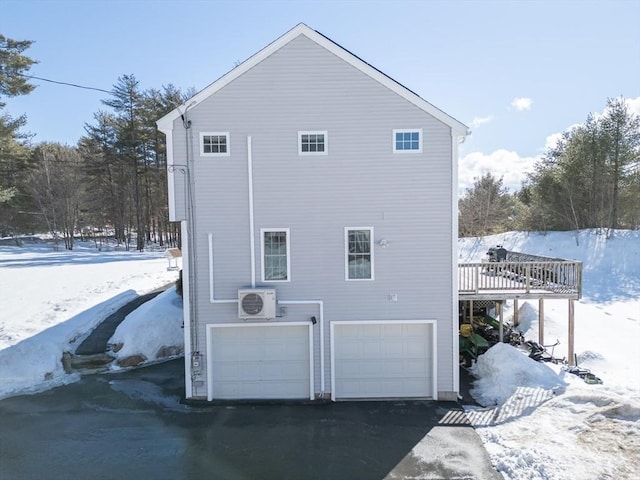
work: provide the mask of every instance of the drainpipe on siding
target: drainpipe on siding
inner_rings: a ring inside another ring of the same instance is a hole
[[[252,136],[247,136],[248,187],[249,201],[249,216],[250,238],[250,248],[251,288],[255,288],[256,284],[255,259],[255,230],[254,219],[253,176],[252,153]]]
[[[190,350],[192,355],[198,353],[198,346],[199,336],[196,322],[197,314],[197,306],[195,296],[196,287],[195,262],[194,256],[195,248],[196,227],[195,220],[195,208],[194,191],[195,187],[193,171],[193,161],[191,127],[191,122],[187,117],[187,110],[196,103],[192,102],[186,108],[182,116],[181,114],[183,126],[185,130],[185,144],[187,184],[187,202],[186,206],[187,220],[187,261],[188,269],[187,274],[189,307],[190,343],[191,341]],[[195,395],[193,384],[193,373],[191,373],[191,396]]]

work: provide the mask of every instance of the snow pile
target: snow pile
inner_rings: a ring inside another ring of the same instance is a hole
[[[561,392],[566,384],[548,365],[531,360],[525,353],[507,344],[503,343],[494,345],[484,354],[480,356],[470,371],[479,379],[474,382],[471,394],[478,403],[483,406],[502,405],[519,390],[518,399],[522,399],[524,390],[528,392],[526,396],[532,396],[537,398],[548,396],[537,391],[541,390],[547,390],[553,393]]]
[[[79,345],[89,332],[99,324],[102,320],[133,299],[138,295],[133,291],[127,291],[115,297],[92,308],[19,343],[0,351],[0,398],[12,395],[42,391],[60,385],[76,381],[79,377],[75,375],[68,375],[63,371],[62,354],[66,351],[72,351]]]
[[[0,397],[40,391],[77,380],[78,376],[65,374],[62,365],[62,352],[72,352],[101,321],[137,296],[175,282],[178,272],[167,270],[167,259],[162,251],[139,252],[127,251],[112,245],[102,245],[100,250],[91,242],[79,242],[72,251],[59,251],[49,242],[33,243],[22,246],[0,246],[0,290],[2,297],[0,304]]]
[[[142,305],[127,316],[117,328],[108,343],[114,345],[121,346],[115,354],[118,361],[131,356],[142,356],[145,360],[152,361],[182,355],[184,351],[183,308],[182,298],[178,295],[175,288],[169,288],[158,296]]]

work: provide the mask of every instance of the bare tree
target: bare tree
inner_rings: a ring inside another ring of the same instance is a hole
[[[84,177],[82,168],[81,157],[76,149],[58,144],[46,143],[35,148],[34,155],[37,165],[29,174],[27,183],[29,192],[35,201],[52,235],[56,238],[62,235],[66,249],[72,250],[74,243],[74,235],[79,220],[80,208],[83,198]]]

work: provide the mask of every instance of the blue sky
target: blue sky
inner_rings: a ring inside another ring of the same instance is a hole
[[[624,96],[640,114],[640,0],[471,1],[380,1],[332,0],[318,1],[110,0],[0,0],[0,33],[10,38],[35,40],[27,54],[40,62],[31,69],[32,75],[109,90],[122,74],[135,74],[144,89],[172,83],[181,88],[195,87],[198,91],[302,21],[337,42],[470,127],[473,133],[461,147],[460,177],[462,187],[469,185],[475,177],[490,170],[514,190],[525,172],[543,152],[549,137],[585,120],[589,112],[602,112],[608,97]],[[27,130],[36,135],[33,140],[75,144],[101,106],[104,93],[33,81],[39,87],[28,96],[8,100],[7,111],[14,116],[27,113]]]

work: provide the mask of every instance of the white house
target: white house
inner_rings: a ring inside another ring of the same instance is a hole
[[[170,219],[181,223],[184,263],[186,397],[192,399],[317,399],[424,398],[456,400],[458,392],[457,187],[457,148],[468,132],[467,127],[323,35],[301,23],[158,121],[158,127],[167,137]]]

